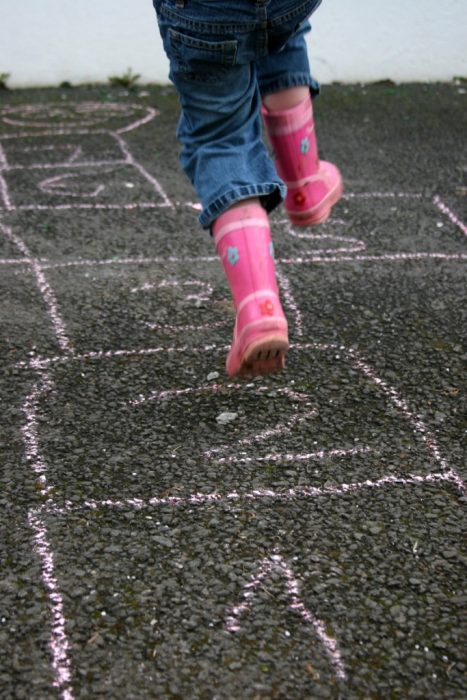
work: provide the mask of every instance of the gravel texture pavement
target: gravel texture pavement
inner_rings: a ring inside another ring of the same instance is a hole
[[[271,217],[280,286],[293,342],[284,373],[270,378],[236,382],[225,375],[224,363],[234,321],[229,293],[209,235],[198,227],[196,197],[179,168],[175,129],[178,107],[172,88],[150,87],[128,91],[104,87],[0,92],[0,336],[1,466],[0,697],[5,698],[94,698],[191,700],[465,698],[465,495],[467,252],[465,88],[461,85],[382,85],[329,86],[315,104],[321,155],[341,167],[347,190],[328,223],[313,229],[292,229],[281,208]]]

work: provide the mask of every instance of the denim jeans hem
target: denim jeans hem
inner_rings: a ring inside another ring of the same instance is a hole
[[[232,205],[242,200],[257,197],[259,198],[263,207],[269,212],[279,205],[286,195],[286,187],[281,181],[258,184],[241,186],[227,192],[213,201],[201,214],[199,218],[199,222],[203,228],[209,229],[217,218]]]
[[[285,74],[279,78],[268,81],[260,81],[259,85],[261,96],[263,97],[281,90],[294,87],[305,86],[309,86],[312,97],[318,96],[320,91],[320,86],[318,82],[311,77],[309,73],[288,73],[290,74]]]

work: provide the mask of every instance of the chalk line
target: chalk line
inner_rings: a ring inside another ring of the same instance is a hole
[[[158,180],[147,171],[134,157],[120,133],[123,132],[110,132],[112,136],[116,139],[122,151],[128,160],[129,163],[151,184],[158,195],[162,198],[163,202],[167,207],[174,208],[174,205],[160,184]]]
[[[452,211],[441,199],[437,194],[433,199],[433,202],[438,209],[449,218],[452,223],[455,224],[467,237],[467,227]]]
[[[282,462],[287,463],[309,461],[317,461],[359,455],[365,455],[374,452],[374,449],[368,446],[364,446],[345,449],[338,449],[320,450],[308,453],[273,453],[260,457],[236,457],[234,456],[215,459],[215,464],[252,464],[264,462],[273,463]]]
[[[434,436],[425,424],[420,415],[410,410],[409,406],[396,389],[391,386],[378,376],[372,368],[364,361],[356,350],[350,348],[343,351],[355,367],[365,374],[375,385],[379,387],[397,408],[401,411],[425,444],[433,457],[443,470],[449,471],[449,466],[446,459],[442,457],[438,444]]]
[[[197,325],[182,325],[178,326],[156,323],[145,322],[144,325],[151,330],[159,330],[168,333],[176,333],[188,331],[197,331],[212,330],[230,325],[234,321],[227,320],[222,321]]]
[[[148,209],[172,208],[172,205],[164,202],[137,202],[133,203],[122,204],[100,203],[76,203],[52,205],[10,205],[10,211],[26,211],[65,210],[79,209],[86,210],[121,210],[132,211]]]
[[[210,505],[215,504],[226,504],[232,502],[245,502],[269,500],[277,501],[305,500],[357,494],[363,491],[402,486],[418,486],[447,483],[452,484],[459,490],[459,478],[454,469],[446,472],[434,473],[423,475],[409,472],[405,477],[390,475],[374,480],[368,480],[338,484],[330,484],[321,487],[303,486],[280,491],[266,488],[242,492],[237,490],[224,493],[217,491],[206,493],[193,493],[186,496],[156,496],[145,499],[134,498],[112,499],[86,499],[80,503],[73,501],[67,501],[62,505],[51,502],[44,503],[32,511],[40,515],[64,516],[71,513],[89,510],[108,509],[125,510],[130,509],[143,510],[169,506],[177,507]]]
[[[40,378],[34,385],[30,393],[26,398],[22,408],[23,413],[25,417],[25,422],[21,429],[25,451],[25,455],[31,469],[36,474],[41,496],[49,498],[49,495],[52,490],[47,484],[47,466],[45,461],[41,454],[38,432],[38,424],[39,402],[46,394],[52,390],[53,383],[47,373],[43,373]]]
[[[148,357],[162,353],[166,353],[170,354],[191,352],[195,354],[201,354],[211,352],[224,352],[228,350],[230,346],[219,346],[214,344],[203,346],[195,347],[192,344],[188,345],[165,347],[161,346],[156,348],[116,350],[102,351],[92,351],[79,354],[75,353],[71,356],[66,356],[61,355],[50,357],[45,357],[35,356],[27,361],[21,361],[15,364],[15,368],[24,369],[29,368],[37,370],[45,369],[52,365],[65,363],[72,360],[77,361],[96,361],[124,357]]]
[[[28,515],[28,522],[33,532],[33,541],[35,550],[39,557],[41,565],[41,577],[46,590],[52,619],[49,646],[51,652],[54,677],[53,686],[59,690],[62,700],[73,700],[73,690],[71,684],[70,662],[69,653],[70,647],[66,631],[66,622],[64,614],[64,606],[55,572],[54,554],[48,539],[48,532],[45,524],[38,514],[30,511]]]
[[[344,192],[341,198],[345,200],[358,199],[419,199],[423,199],[423,193],[389,192],[373,191],[375,192],[366,192],[356,193]]]
[[[101,259],[102,260],[84,259],[72,260],[61,262],[50,262],[45,261],[41,263],[44,269],[54,269],[72,267],[93,267],[119,265],[144,265],[159,264],[164,265],[170,263],[185,263],[189,264],[202,263],[210,263],[217,262],[217,257],[213,256],[179,257],[181,256],[155,256],[151,257],[139,256],[134,257]]]
[[[0,171],[8,168],[8,163],[5,152],[1,143],[1,138],[0,141]]]
[[[65,325],[59,313],[57,300],[54,293],[43,272],[40,261],[32,256],[27,246],[20,237],[13,233],[11,229],[0,222],[0,230],[8,240],[14,244],[27,260],[36,278],[36,282],[44,301],[49,318],[54,328],[58,344],[62,351],[68,355],[73,355],[74,351],[69,340],[66,332]]]
[[[92,131],[84,128],[61,127],[53,130],[46,130],[39,132],[24,131],[11,134],[2,134],[0,137],[0,142],[5,141],[13,141],[25,139],[29,141],[35,138],[62,136],[77,136],[82,135],[86,136],[91,135],[95,136],[97,135],[104,134],[109,135],[109,129],[100,128]]]
[[[29,258],[25,258],[21,257],[23,258],[6,258],[0,259],[0,264],[3,265],[7,266],[12,265],[12,266],[19,265],[25,265],[29,266]]]
[[[42,269],[56,269],[72,267],[93,267],[119,265],[143,265],[177,263],[181,264],[210,263],[217,263],[218,259],[214,256],[157,256],[151,257],[143,256],[135,257],[100,259],[81,259],[62,261],[51,261],[46,258],[40,259]],[[445,253],[421,252],[419,253],[401,253],[377,255],[322,257],[321,255],[289,258],[277,258],[277,264],[296,265],[315,263],[324,264],[346,262],[370,262],[389,261],[402,262],[410,260],[445,260],[462,261],[467,260],[467,253],[457,253],[453,254]],[[86,209],[99,208],[116,209],[126,208],[130,209],[143,208],[161,208],[167,206],[163,204],[141,204],[117,205],[103,205],[87,204],[77,207]],[[16,259],[0,259],[0,264],[18,264]],[[77,205],[58,205],[54,208],[74,209]],[[50,209],[46,205],[44,209]]]
[[[3,203],[3,207],[8,211],[12,211],[14,208],[11,201],[7,184],[0,171],[0,195]]]
[[[278,265],[276,265],[276,276],[282,292],[284,300],[284,305],[288,308],[294,319],[295,334],[299,337],[303,337],[303,319],[302,314],[296,301],[293,293],[291,284],[289,279],[282,271]]]
[[[119,167],[129,165],[129,161],[126,159],[105,160],[101,161],[71,161],[69,158],[66,162],[48,163],[41,163],[26,165],[12,165],[4,169],[9,172],[18,171],[23,171],[48,170],[55,169],[59,170],[93,168],[102,168],[112,166]]]
[[[148,112],[146,116],[137,119],[133,122],[125,127],[116,130],[117,134],[127,133],[130,131],[136,130],[145,124],[151,121],[160,114],[159,110],[151,107],[145,107]],[[140,106],[135,104],[135,108]]]
[[[1,171],[6,169],[8,166],[6,155],[0,140],[0,197],[3,202],[3,206],[6,210],[10,210],[12,205],[9,193],[7,184],[4,178],[1,173]]]
[[[314,263],[323,264],[349,262],[375,262],[386,261],[403,262],[413,260],[456,260],[460,261],[467,260],[467,254],[461,253],[450,254],[448,253],[422,252],[418,253],[398,253],[375,255],[363,255],[324,257],[321,255],[311,255],[303,257],[287,258],[283,258],[278,261],[282,264],[291,265],[297,265]]]

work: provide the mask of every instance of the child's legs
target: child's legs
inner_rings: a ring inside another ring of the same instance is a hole
[[[258,69],[260,90],[263,96],[263,118],[269,138],[275,154],[277,171],[287,186],[285,208],[293,224],[304,226],[322,223],[329,217],[332,207],[339,199],[342,193],[342,179],[338,170],[333,164],[319,159],[310,93],[316,93],[318,87],[310,74],[305,37],[310,25],[307,21],[285,45],[279,54],[272,53],[260,62]]]
[[[254,63],[248,63],[229,67],[222,66],[218,76],[212,68],[209,73],[209,82],[192,82],[183,73],[172,68],[171,77],[179,92],[182,109],[177,135],[182,145],[180,160],[183,168],[193,184],[203,206],[200,222],[206,229],[224,211],[237,201],[258,196],[267,210],[271,210],[285,196],[285,190],[262,140],[260,113],[260,99]]]
[[[243,0],[238,3],[226,1],[206,4],[200,1],[175,3],[168,0],[155,0],[161,34],[170,63],[170,77],[178,92],[182,109],[177,135],[182,145],[181,165],[194,186],[203,207],[199,222],[208,229],[217,217],[237,201],[258,196],[264,207],[269,211],[285,197],[285,188],[263,143],[260,112],[261,103],[256,70],[257,8],[255,3]]]
[[[274,267],[273,250],[268,219],[259,202],[269,211],[285,194],[285,185],[279,177],[262,141],[260,89],[258,83],[257,65],[268,52],[278,52],[287,44],[290,53],[302,54],[298,39],[288,42],[298,23],[312,12],[320,0],[230,0],[206,3],[201,0],[180,1],[154,0],[165,48],[170,60],[170,76],[179,93],[182,111],[177,134],[183,146],[181,161],[204,206],[200,221],[205,228],[213,225],[214,238],[235,302],[237,314],[232,347],[227,362],[228,374],[268,373],[282,367],[288,346],[287,323],[280,304]],[[297,65],[289,79],[269,91],[314,84],[306,67]],[[264,64],[264,81],[275,82],[278,65],[282,63],[282,54],[269,66]]]
[[[305,86],[298,86],[284,89],[266,96],[263,99],[263,103],[267,109],[271,111],[286,110],[298,106],[309,94],[309,88]]]
[[[182,144],[181,164],[194,186],[203,206],[200,222],[206,228],[235,201],[258,196],[268,212],[285,196],[285,188],[262,142],[260,115],[260,93],[266,95],[279,90],[308,85],[314,93],[319,88],[310,75],[303,34],[309,29],[306,19],[319,4],[320,0],[221,0],[207,3],[203,0],[154,0],[164,47],[170,61],[170,76],[178,91],[183,109],[177,134]],[[304,21],[298,32],[295,27]]]
[[[291,108],[298,104],[311,92],[312,98],[319,93],[319,84],[311,75],[305,36],[312,29],[310,24],[307,20],[300,28],[287,42],[279,53],[271,53],[257,62],[258,82],[264,105],[271,110]]]

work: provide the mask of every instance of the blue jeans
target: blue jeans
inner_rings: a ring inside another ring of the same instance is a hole
[[[285,197],[286,189],[276,170],[262,139],[261,97],[285,88],[308,85],[314,95],[320,88],[311,76],[304,35],[310,30],[309,17],[322,0],[153,0],[165,51],[170,61],[170,78],[178,91],[181,107],[177,136],[182,145],[181,165],[194,186],[203,207],[199,222],[208,229],[219,215],[239,200],[258,196],[267,211],[272,210]]]

